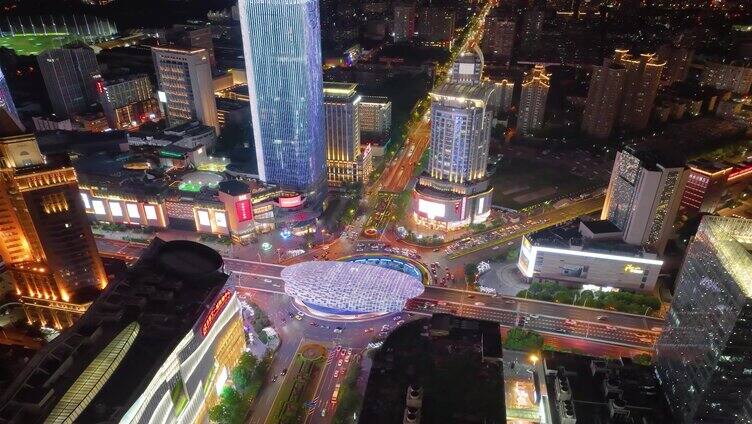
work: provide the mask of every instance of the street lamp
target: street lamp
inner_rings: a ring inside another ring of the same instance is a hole
[[[531,354],[528,359],[531,361],[534,367],[539,359],[539,358],[537,355],[533,354]]]

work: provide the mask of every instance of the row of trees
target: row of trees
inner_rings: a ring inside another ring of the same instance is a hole
[[[357,387],[357,381],[361,371],[361,367],[359,363],[355,363],[349,368],[345,379],[341,387],[339,401],[333,420],[334,424],[348,424],[354,422],[353,415],[359,412],[363,399]]]
[[[238,424],[244,422],[252,401],[259,392],[271,365],[271,356],[267,356],[261,361],[247,352],[241,356],[237,366],[233,368],[231,373],[233,385],[225,388],[220,395],[220,402],[209,410],[209,417],[213,422],[221,424]]]
[[[532,282],[528,289],[520,291],[517,295],[518,297],[597,308],[644,315],[658,315],[662,303],[651,295],[631,293],[623,291],[615,292],[594,291],[564,286],[556,282],[550,281]]]

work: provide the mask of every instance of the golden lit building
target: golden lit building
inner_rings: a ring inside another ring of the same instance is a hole
[[[66,160],[49,161],[41,154],[33,134],[0,138],[0,254],[10,270],[17,294],[21,298],[28,321],[60,329],[70,326],[85,310],[95,296],[108,282],[81,200],[75,171]]]
[[[550,74],[547,74],[543,65],[536,65],[525,77],[522,86],[519,107],[517,127],[520,134],[527,135],[531,135],[536,131],[542,128],[544,120],[548,91],[550,86]]]
[[[371,170],[371,150],[367,145],[361,152],[359,106],[362,97],[356,91],[358,85],[349,83],[324,82],[324,89],[325,128],[327,147],[327,164],[329,185],[335,187],[354,182],[361,182],[367,177]]]

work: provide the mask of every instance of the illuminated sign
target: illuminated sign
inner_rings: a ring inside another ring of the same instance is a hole
[[[163,157],[172,158],[182,159],[184,157],[182,154],[165,150],[159,150],[159,155]]]
[[[253,219],[253,213],[250,200],[240,200],[235,203],[235,206],[238,222],[244,222]]]
[[[302,198],[300,195],[296,195],[298,196],[290,197],[280,197],[278,200],[280,207],[285,208],[290,208],[299,206],[303,203]]]
[[[215,221],[217,226],[220,227],[225,228],[227,227],[227,223],[226,216],[224,212],[215,212]]]
[[[426,215],[429,219],[433,219],[437,217],[445,217],[445,205],[440,203],[433,202],[422,199],[418,199],[418,211]]]
[[[477,214],[479,214],[483,213],[485,198],[480,196],[478,204],[478,209]]]
[[[166,103],[167,101],[167,97],[165,92],[163,91],[157,91],[158,98],[160,102]]]
[[[631,264],[626,264],[624,267],[624,271],[630,273],[641,274],[645,271],[644,270],[638,266]]]
[[[534,270],[534,266],[538,252],[547,252],[565,255],[598,259],[610,260],[660,266],[664,263],[662,260],[631,257],[608,254],[556,248],[537,246],[532,246],[529,253],[525,248],[524,237],[521,252],[528,257],[528,265],[527,269],[521,269],[522,273],[527,277],[533,277]]]
[[[110,202],[109,204],[112,216],[117,217],[121,217],[123,216],[123,212],[121,204],[118,202]]]
[[[201,335],[205,337],[208,334],[217,318],[224,308],[229,302],[232,296],[232,294],[229,290],[225,290],[220,296],[209,311],[201,326]]]
[[[126,206],[127,212],[129,217],[137,219],[141,217],[139,212],[138,205],[137,204],[127,203]]]
[[[199,224],[202,226],[210,226],[210,222],[209,215],[208,211],[204,210],[198,210],[197,213]]]
[[[144,208],[145,213],[147,220],[156,220],[157,218],[156,207],[152,205],[145,205]]]
[[[99,81],[96,81],[96,90],[98,94],[103,94],[104,92],[104,84],[101,80],[97,80]]]
[[[95,214],[100,215],[105,215],[106,213],[104,202],[100,200],[94,200],[93,199],[92,204]]]

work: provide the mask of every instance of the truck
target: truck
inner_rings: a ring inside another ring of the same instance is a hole
[[[332,404],[335,404],[337,401],[340,388],[340,384],[338,382],[335,386],[332,396],[331,400]]]

